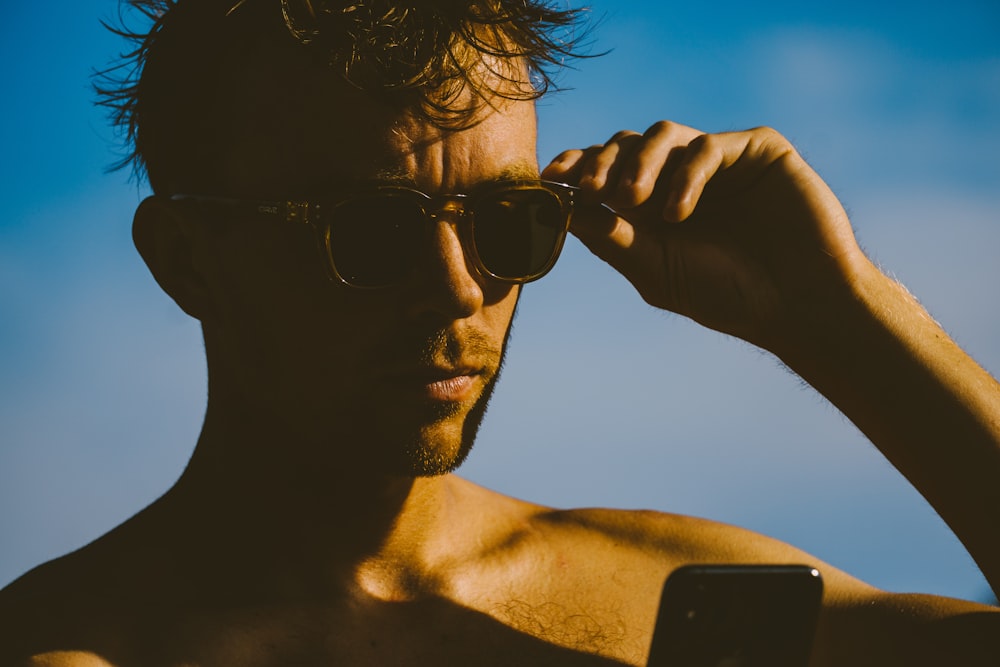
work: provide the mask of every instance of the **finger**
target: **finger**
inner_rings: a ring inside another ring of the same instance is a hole
[[[573,149],[564,151],[556,156],[541,172],[540,177],[545,180],[549,180],[572,183],[578,181],[578,173],[581,161],[585,151],[578,149]]]
[[[584,149],[577,149],[565,151],[555,158],[541,173],[541,178],[548,180],[556,180],[581,187],[583,198],[588,201],[597,203],[600,199],[595,193],[592,177],[594,172],[593,162],[601,154],[613,153],[617,148],[609,152],[604,144],[597,144]],[[581,182],[586,178],[586,186]]]
[[[704,134],[697,137],[689,143],[682,160],[670,177],[669,190],[666,202],[663,209],[663,218],[668,221],[679,222],[687,219],[694,211],[704,192],[706,186],[711,179],[737,161],[747,147],[747,140],[744,133],[727,133],[714,135]]]
[[[627,160],[629,155],[634,151],[637,143],[641,139],[641,135],[633,131],[624,130],[616,133],[605,144],[588,149],[585,159],[585,164],[581,172],[578,185],[595,200],[602,200],[607,197],[609,184],[613,186],[617,182],[622,164]]]
[[[647,232],[638,228],[627,219],[615,214],[608,208],[591,206],[574,215],[574,222],[570,230],[594,255],[606,262],[634,285],[645,300],[658,307],[670,308],[673,302],[666,300],[658,287],[664,287],[664,248],[658,243],[651,243]]]
[[[624,130],[614,134],[605,144],[595,144],[586,149],[565,151],[557,156],[542,172],[542,178],[564,181],[580,187],[586,200],[596,202],[607,198],[609,186],[617,182],[621,165],[634,148],[641,135],[632,131]]]
[[[674,159],[699,132],[689,127],[668,121],[660,121],[649,127],[642,136],[642,140],[626,164],[621,167],[620,177],[615,187],[613,197],[608,201],[614,208],[627,209],[637,207],[650,199],[670,160]]]
[[[574,212],[569,230],[587,247],[595,254],[613,265],[617,264],[625,252],[634,245],[636,232],[635,227],[626,219],[616,214],[605,206],[597,205],[580,205]]]

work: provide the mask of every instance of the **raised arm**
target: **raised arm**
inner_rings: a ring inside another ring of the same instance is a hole
[[[932,504],[966,546],[994,588],[1000,592],[1000,384],[963,352],[903,287],[879,271],[858,247],[845,211],[831,191],[782,136],[770,129],[710,135],[674,123],[660,122],[642,134],[621,131],[604,144],[562,153],[543,171],[543,177],[579,184],[594,202],[604,202],[619,212],[617,216],[600,207],[583,207],[574,218],[572,231],[592,250],[628,278],[646,301],[768,349],[841,409]]]

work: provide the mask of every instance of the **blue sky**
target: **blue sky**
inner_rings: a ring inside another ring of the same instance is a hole
[[[562,80],[571,89],[540,104],[540,158],[602,141],[621,128],[643,129],[661,117],[716,131],[771,125],[786,134],[843,199],[868,253],[910,288],[968,351],[995,374],[1000,373],[1000,261],[1000,10],[994,2],[908,3],[615,3],[608,0],[594,3],[596,50],[613,49],[601,59],[583,62]],[[572,241],[552,275],[525,290],[505,374],[465,476],[503,492],[558,506],[644,507],[706,516],[747,526],[784,539],[881,587],[981,598],[987,587],[966,553],[926,504],[836,410],[761,351],[646,306],[620,277]],[[146,191],[121,173],[103,173],[115,157],[113,134],[92,104],[88,75],[123,48],[97,21],[115,15],[115,1],[64,3],[56,19],[51,5],[8,3],[0,47],[5,86],[0,171],[0,477],[0,585],[35,564],[87,543],[161,494],[181,471],[197,436],[205,400],[205,373],[198,328],[159,291],[130,245],[130,214]]]

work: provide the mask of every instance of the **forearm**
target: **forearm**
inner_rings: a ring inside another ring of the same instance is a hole
[[[1000,385],[954,343],[907,291],[865,261],[855,275],[852,288],[836,303],[815,303],[803,308],[772,350],[791,368],[839,407],[930,502],[969,550],[996,592],[1000,590]]]

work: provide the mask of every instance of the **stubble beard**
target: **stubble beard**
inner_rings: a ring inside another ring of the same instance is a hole
[[[412,434],[402,442],[388,443],[393,454],[388,455],[392,463],[383,460],[382,465],[394,469],[395,474],[413,477],[428,477],[444,475],[455,471],[463,464],[470,454],[498,382],[501,376],[516,315],[516,307],[501,344],[495,371],[486,381],[481,393],[467,413],[461,425],[457,446],[450,446],[448,442],[440,441],[455,436],[433,436],[424,432]],[[452,403],[428,406],[427,423],[441,423],[459,418],[464,408],[460,405]]]
[[[485,377],[483,388],[471,407],[458,403],[427,403],[419,410],[422,414],[404,414],[387,398],[358,411],[359,405],[342,404],[334,421],[355,426],[340,433],[336,440],[356,443],[354,448],[337,448],[338,467],[344,472],[362,475],[371,473],[402,477],[430,477],[448,474],[459,468],[469,456],[502,372],[516,317],[517,304],[498,351],[492,351],[486,336],[471,334],[464,341],[467,349],[479,346],[483,358],[495,358],[494,372]],[[442,331],[413,344],[395,345],[401,358],[409,358],[416,345],[424,359],[432,359],[443,350],[458,349],[457,342]]]
[[[500,363],[495,374],[487,382],[482,392],[468,412],[462,424],[458,446],[453,448],[444,443],[427,441],[425,437],[416,437],[402,447],[399,474],[416,477],[428,477],[444,475],[455,471],[464,463],[471,451],[500,376],[505,352],[501,352]],[[440,407],[434,416],[441,421],[458,418],[462,410],[459,405],[449,404]]]

